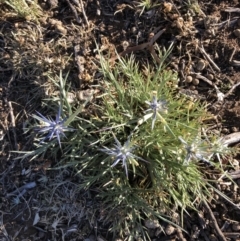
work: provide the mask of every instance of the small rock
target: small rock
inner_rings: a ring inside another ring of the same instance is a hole
[[[186,78],[186,82],[189,83],[191,83],[193,79],[192,76],[187,76]]]
[[[127,41],[123,41],[122,44],[124,52],[129,46],[129,42]]]
[[[80,101],[84,101],[89,100],[90,102],[93,98],[93,95],[99,92],[97,91],[99,90],[90,89],[86,89],[88,90],[82,90],[77,92],[77,96]]]
[[[232,226],[232,230],[235,231],[240,231],[240,224],[238,223],[233,223]]]
[[[193,93],[193,94],[197,96],[198,94],[198,90],[194,90]]]
[[[74,103],[76,99],[76,95],[74,93],[68,92],[67,95],[67,100],[69,104]]]
[[[233,127],[231,128],[233,132],[238,132],[238,128],[237,127]]]
[[[182,17],[178,17],[176,21],[175,22],[175,23],[177,27],[178,28],[182,30],[184,23],[184,21]]]
[[[199,79],[193,79],[192,82],[193,85],[198,85],[199,83]]]
[[[169,224],[168,226],[167,224],[167,227],[165,229],[166,234],[168,235],[172,235],[175,231],[175,227]]]
[[[233,30],[235,31],[233,32],[236,37],[239,38],[240,38],[240,29],[235,29],[237,30]]]
[[[206,65],[204,60],[199,60],[196,65],[196,69],[199,71],[202,71],[206,66]]]
[[[214,200],[217,200],[215,201],[219,200],[219,195],[218,194],[214,194],[213,196]]]
[[[214,81],[214,75],[212,74],[208,74],[207,73],[206,78],[212,81],[213,79]]]
[[[58,5],[58,0],[48,0],[48,4],[49,3],[51,9],[54,8],[56,8]]]
[[[63,26],[62,22],[58,20],[54,19],[49,19],[49,24],[50,24],[55,27],[56,30],[60,33],[64,35],[66,35],[67,31]]]
[[[164,2],[163,4],[164,8],[164,12],[167,13],[171,12],[173,7],[173,4],[168,2]]]
[[[65,35],[67,34],[67,30],[62,26],[61,25],[57,25],[55,26],[57,31],[62,34]]]
[[[150,229],[154,229],[160,227],[160,225],[158,221],[159,220],[154,219],[156,220],[148,219],[146,221],[145,219],[145,223],[144,221],[146,227]]]
[[[226,128],[223,128],[222,131],[223,134],[228,134],[229,132],[230,131]]]
[[[193,85],[192,85],[188,88],[191,90],[195,90],[197,88]]]

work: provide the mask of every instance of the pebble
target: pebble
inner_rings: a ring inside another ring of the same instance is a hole
[[[169,225],[166,226],[165,231],[167,235],[172,235],[175,231],[175,227],[169,224]]]
[[[173,4],[168,2],[164,2],[163,4],[164,8],[164,12],[167,13],[171,12],[173,7]]]
[[[212,81],[213,79],[214,81],[214,75],[212,74],[208,74],[207,73],[206,78]]]
[[[196,95],[198,95],[198,90],[194,90],[193,93]]]
[[[205,61],[201,59],[201,60],[198,61],[196,65],[196,68],[198,71],[202,71],[206,66]]]
[[[233,32],[236,37],[239,38],[240,38],[240,29],[235,29],[237,30],[233,30],[235,31]]]
[[[74,94],[75,93],[69,92],[67,94],[67,100],[69,104],[74,103],[76,99],[76,95]]]
[[[199,79],[193,79],[192,82],[193,85],[198,85],[199,83]]]
[[[51,10],[53,8],[56,8],[58,5],[58,0],[49,0],[48,2],[50,6]]]
[[[238,128],[237,127],[233,127],[231,128],[233,132],[238,132]]]
[[[148,219],[146,221],[145,219],[145,223],[144,221],[146,227],[150,229],[154,229],[160,227],[160,225],[158,221],[159,220],[154,219],[156,220]]]
[[[223,134],[228,134],[229,132],[230,131],[226,128],[223,128],[222,131]]]
[[[93,95],[96,91],[92,89],[88,89],[86,90],[82,90],[77,92],[77,96],[78,100],[83,101],[90,100],[90,102],[93,98]]]
[[[188,88],[191,90],[195,90],[197,88],[193,85],[192,85]]]
[[[124,52],[129,46],[130,45],[128,41],[123,41],[122,44]]]
[[[193,79],[192,76],[187,76],[186,78],[186,82],[189,83],[191,83]]]

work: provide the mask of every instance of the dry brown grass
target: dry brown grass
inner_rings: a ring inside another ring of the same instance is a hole
[[[2,16],[3,18],[14,17],[19,17],[24,18],[27,20],[33,20],[37,21],[38,18],[43,14],[41,9],[36,0],[27,1],[23,0],[1,0],[0,3],[2,9],[1,12],[3,13]]]

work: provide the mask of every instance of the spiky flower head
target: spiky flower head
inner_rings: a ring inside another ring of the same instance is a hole
[[[105,153],[112,157],[113,157],[114,161],[112,165],[110,166],[112,167],[116,166],[119,162],[122,162],[122,166],[125,168],[125,172],[128,179],[128,162],[133,165],[137,166],[138,164],[139,163],[135,160],[140,160],[146,162],[148,162],[142,158],[137,156],[133,154],[134,149],[136,149],[136,146],[133,146],[130,142],[130,137],[122,146],[121,144],[114,134],[113,135],[114,139],[116,143],[112,148],[105,147],[101,149],[100,150]]]
[[[153,98],[151,102],[147,101],[145,101],[149,106],[150,108],[145,111],[145,113],[150,112],[152,112],[152,130],[153,130],[157,116],[158,115],[160,115],[159,112],[166,113],[167,111],[167,102],[165,100],[157,99],[157,92],[155,91],[153,91]]]
[[[39,121],[40,121],[41,124],[36,128],[37,132],[41,135],[43,135],[47,134],[47,136],[43,137],[40,143],[44,142],[46,140],[51,140],[56,137],[58,141],[60,148],[61,146],[61,142],[60,140],[62,136],[65,137],[66,137],[65,133],[63,132],[72,131],[75,129],[68,127],[67,128],[64,124],[66,120],[66,117],[65,119],[61,119],[61,109],[60,107],[57,116],[56,114],[56,118],[54,121],[51,117],[47,118],[45,117],[40,113],[36,111],[38,115],[33,115],[33,117]]]
[[[202,142],[204,141],[196,139],[193,143],[189,144],[181,137],[178,137],[181,142],[184,146],[185,149],[187,153],[186,157],[184,161],[183,165],[188,165],[191,159],[196,159],[194,160],[202,161],[211,165],[210,161],[209,160],[213,155],[213,154],[209,148],[209,145],[203,145]]]

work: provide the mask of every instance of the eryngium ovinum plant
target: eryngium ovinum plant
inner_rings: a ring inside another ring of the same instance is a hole
[[[82,182],[79,188],[89,189],[97,193],[97,197],[101,206],[101,221],[110,227],[109,231],[132,240],[140,236],[145,240],[150,240],[147,230],[144,225],[144,220],[154,220],[170,222],[174,225],[182,225],[182,221],[173,219],[174,211],[182,213],[187,212],[187,208],[197,208],[198,203],[209,195],[208,188],[209,184],[205,178],[204,167],[211,165],[218,167],[220,163],[214,163],[212,158],[215,153],[219,156],[229,150],[218,141],[211,142],[211,137],[201,136],[202,121],[207,115],[203,107],[197,102],[193,102],[182,95],[179,95],[177,90],[178,80],[177,75],[159,64],[153,67],[147,66],[141,69],[132,56],[128,60],[120,59],[113,68],[101,57],[101,69],[104,79],[102,85],[103,95],[98,97],[101,103],[97,106],[93,104],[92,108],[97,110],[95,115],[91,114],[87,115],[88,101],[82,104],[78,103],[74,105],[69,104],[67,96],[70,86],[67,82],[67,75],[64,79],[61,73],[58,79],[52,79],[53,83],[60,91],[60,97],[45,101],[53,110],[46,115],[39,111],[33,115],[36,122],[33,128],[35,135],[35,149],[24,153],[23,158],[41,156],[45,155],[58,161],[61,168],[72,166],[77,170]],[[93,213],[99,213],[99,204]],[[85,115],[80,114],[85,109]]]
[[[46,114],[41,111],[36,111],[32,115],[32,119],[24,128],[25,133],[31,133],[30,136],[34,136],[33,146],[32,150],[22,152],[18,151],[21,155],[15,159],[22,159],[29,158],[30,161],[37,157],[42,157],[46,156],[56,161],[61,168],[65,168],[67,166],[75,166],[75,162],[76,156],[83,156],[88,146],[96,140],[91,137],[91,131],[97,128],[88,119],[82,118],[81,114],[90,100],[88,99],[83,103],[78,103],[72,106],[69,101],[70,83],[68,83],[68,74],[64,77],[61,71],[59,76],[55,78],[48,76],[54,89],[54,86],[59,93],[57,97],[48,98],[43,100],[43,104]]]
[[[211,143],[211,137],[202,136],[203,119],[208,116],[203,106],[197,102],[193,102],[184,96],[177,93],[178,79],[176,74],[160,65],[153,67],[147,66],[141,70],[132,56],[127,60],[120,58],[114,67],[110,67],[108,61],[101,57],[101,68],[104,78],[103,88],[104,90],[103,101],[99,107],[101,113],[101,117],[96,117],[95,121],[104,123],[104,127],[96,131],[99,141],[96,146],[93,142],[92,156],[88,160],[84,161],[79,171],[83,177],[84,181],[83,187],[87,188],[92,187],[96,190],[103,206],[102,220],[111,226],[110,231],[114,232],[133,240],[141,233],[143,240],[150,239],[144,225],[144,220],[156,220],[169,222],[182,226],[181,218],[188,208],[196,208],[200,201],[209,196],[208,186],[209,184],[205,178],[204,169],[210,166],[219,167],[219,163],[214,163],[213,158],[214,154],[227,151],[222,145],[220,149]],[[175,211],[181,214],[178,220],[172,219]]]

